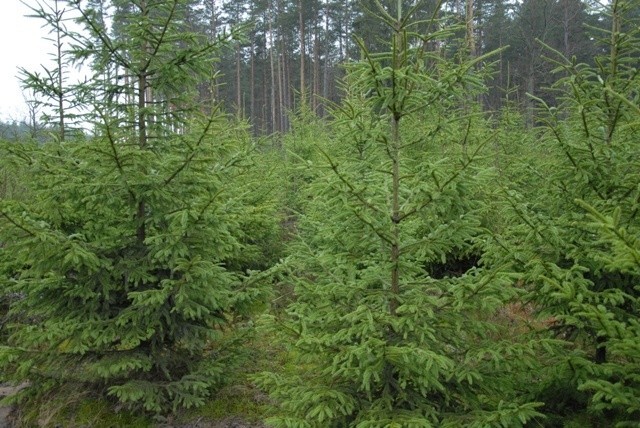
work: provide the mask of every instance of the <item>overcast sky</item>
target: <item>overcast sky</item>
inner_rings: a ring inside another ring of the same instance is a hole
[[[48,35],[47,29],[41,28],[43,23],[41,19],[24,17],[31,12],[20,0],[2,0],[2,13],[0,13],[0,36],[2,53],[0,59],[0,120],[6,121],[15,120],[19,121],[26,118],[26,109],[23,94],[18,77],[18,66],[34,71],[41,69],[41,65],[51,62],[50,55],[53,51],[52,42],[42,39]],[[36,5],[37,0],[25,0],[25,4]]]

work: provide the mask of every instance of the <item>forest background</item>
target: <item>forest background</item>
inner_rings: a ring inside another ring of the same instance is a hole
[[[238,40],[231,49],[220,52],[216,66],[215,98],[226,105],[227,111],[249,121],[254,135],[265,135],[290,130],[289,113],[300,108],[300,94],[303,89],[312,110],[321,117],[325,117],[327,104],[339,101],[342,96],[339,83],[345,72],[343,64],[360,59],[360,51],[352,36],[361,36],[372,50],[380,50],[388,36],[388,30],[366,11],[375,9],[374,2],[301,1],[292,2],[278,1],[243,2],[239,1],[195,1],[190,4],[188,20],[190,29],[213,38],[232,26],[245,26],[242,40]],[[495,59],[493,76],[486,82],[487,90],[482,96],[482,104],[488,111],[496,111],[511,103],[523,109],[528,125],[532,124],[535,106],[527,93],[552,101],[553,65],[543,59],[544,48],[536,39],[554,48],[568,58],[575,56],[579,62],[592,63],[596,54],[603,53],[596,33],[588,28],[608,28],[605,6],[596,2],[567,1],[557,2],[536,0],[523,2],[486,1],[478,2],[443,2],[441,9],[452,23],[466,23],[456,36],[463,37],[465,32],[472,36],[474,56],[504,48]],[[429,17],[433,5],[424,3],[416,19]],[[210,99],[209,83],[202,83],[199,90],[202,99]],[[73,11],[68,9],[63,19],[72,29]],[[23,121],[30,124],[35,117],[28,117]],[[68,69],[67,74],[73,76],[75,71]],[[56,51],[53,45],[47,55]],[[25,98],[33,99],[26,90]]]
[[[239,417],[254,423],[285,427],[572,426],[637,426],[640,415],[638,294],[640,290],[640,163],[638,89],[638,4],[629,0],[601,4],[576,1],[477,2],[320,2],[117,1],[52,0],[31,5],[50,30],[54,65],[43,71],[21,70],[30,115],[24,122],[1,125],[0,256],[3,313],[0,360],[3,381],[23,387],[5,402],[19,404],[16,421],[25,425],[114,426],[187,423],[204,418]],[[72,68],[90,69],[91,79],[74,82]]]

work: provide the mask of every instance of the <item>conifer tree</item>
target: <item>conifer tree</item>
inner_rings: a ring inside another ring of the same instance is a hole
[[[391,17],[378,2],[379,19],[391,29],[390,53],[369,52],[361,40],[362,61],[350,65],[345,85],[346,100],[332,112],[334,141],[318,141],[309,160],[314,171],[298,226],[299,236],[284,267],[294,287],[295,299],[284,316],[271,318],[267,325],[280,333],[295,364],[283,373],[262,373],[256,381],[270,392],[278,407],[269,423],[277,427],[350,427],[521,426],[536,413],[536,404],[518,398],[514,386],[527,380],[519,365],[533,364],[532,343],[504,343],[492,315],[515,291],[508,276],[497,266],[485,266],[481,261],[487,240],[485,187],[493,172],[478,164],[479,153],[488,140],[471,131],[472,118],[462,116],[468,95],[482,88],[479,77],[473,74],[474,62],[460,58],[458,63],[424,50],[426,46],[444,45],[451,31],[444,30],[423,35],[411,33],[413,8]]]
[[[49,31],[47,39],[51,41],[54,48],[52,55],[53,67],[42,66],[42,70],[35,71],[20,69],[24,89],[33,94],[34,99],[30,100],[34,108],[43,110],[43,117],[45,124],[53,126],[59,139],[64,140],[67,132],[74,128],[76,116],[75,108],[78,104],[78,99],[74,98],[74,88],[77,84],[69,81],[69,68],[70,62],[64,45],[69,43],[74,33],[69,31],[68,26],[71,20],[62,0],[55,0],[42,4],[38,3],[37,6],[30,6],[33,16],[44,20]]]
[[[4,378],[30,383],[21,396],[28,397],[68,383],[88,386],[131,407],[159,413],[201,405],[213,389],[223,384],[238,361],[238,337],[231,328],[235,319],[252,308],[261,293],[247,276],[246,255],[254,254],[255,242],[243,235],[251,228],[259,233],[270,213],[257,207],[247,210],[247,204],[261,200],[252,190],[262,188],[246,174],[252,163],[252,150],[247,131],[231,123],[217,105],[195,105],[197,83],[208,78],[215,55],[237,32],[223,34],[213,43],[187,29],[185,0],[138,0],[86,6],[81,0],[66,1],[85,31],[75,34],[67,58],[92,69],[92,79],[80,87],[79,99],[92,101],[82,105],[85,136],[45,144],[19,153],[30,175],[28,201],[0,200],[0,262],[3,288],[19,297],[11,309],[14,321],[8,328],[9,340],[0,353]]]
[[[519,265],[542,316],[552,323],[552,333],[568,342],[570,352],[565,352],[564,364],[556,365],[542,385],[540,398],[548,402],[545,411],[558,417],[588,409],[610,425],[617,421],[621,426],[639,420],[640,385],[638,381],[639,306],[638,302],[640,278],[638,264],[640,153],[636,137],[639,127],[637,58],[640,51],[640,34],[634,14],[637,2],[621,0],[609,4],[611,28],[601,32],[606,36],[600,41],[608,53],[595,57],[595,66],[587,66],[548,48],[548,54],[559,71],[565,75],[555,86],[563,102],[555,108],[538,101],[545,114],[540,142],[533,158],[525,159],[528,179],[536,184],[529,188],[512,189],[509,199],[514,209],[513,223],[503,242],[511,258]]]

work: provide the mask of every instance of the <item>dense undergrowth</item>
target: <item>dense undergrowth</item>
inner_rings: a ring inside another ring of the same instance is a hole
[[[603,53],[592,68],[547,49],[549,60],[556,65],[558,105],[550,106],[539,100],[538,125],[528,129],[514,105],[493,114],[482,111],[476,101],[490,75],[493,55],[471,58],[453,37],[457,30],[434,20],[430,34],[412,33],[411,11],[378,9],[379,19],[393,33],[388,52],[370,52],[361,40],[362,60],[348,66],[343,101],[332,108],[329,120],[318,119],[305,105],[292,116],[292,132],[254,142],[243,122],[225,115],[217,105],[191,105],[188,92],[227,40],[195,49],[188,33],[180,31],[180,1],[166,2],[141,22],[133,12],[122,19],[132,39],[115,45],[89,12],[83,17],[93,35],[74,54],[94,58],[97,77],[106,74],[112,61],[138,78],[139,86],[127,87],[105,80],[77,89],[78,100],[91,106],[92,133],[70,134],[54,129],[50,142],[4,142],[1,147],[0,254],[2,325],[0,331],[1,380],[25,387],[4,401],[17,404],[17,426],[181,426],[370,427],[638,426],[640,415],[640,304],[640,161],[637,57],[640,39],[626,0],[611,3],[611,28],[604,31]],[[45,96],[50,87],[29,82]],[[137,96],[140,104],[117,103]]]

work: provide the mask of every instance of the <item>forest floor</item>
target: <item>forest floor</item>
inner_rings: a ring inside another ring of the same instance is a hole
[[[267,416],[270,398],[248,379],[251,374],[268,369],[276,371],[281,369],[286,359],[286,354],[273,344],[271,338],[263,335],[248,340],[247,349],[251,350],[244,364],[236,370],[230,383],[215,393],[202,407],[180,411],[160,422],[147,417],[114,408],[113,403],[102,399],[88,390],[84,390],[82,385],[70,384],[57,389],[53,393],[45,394],[37,401],[25,407],[0,406],[0,428],[28,427],[58,427],[69,428],[80,427],[105,428],[266,428],[264,421]],[[0,381],[0,399],[19,391],[24,385],[16,387]]]
[[[11,419],[11,415],[14,407],[7,405],[0,405],[0,428],[9,428],[13,426]],[[23,386],[13,386],[8,384],[4,384],[0,384],[0,399],[13,394],[19,391]]]
[[[266,426],[260,422],[249,422],[239,417],[228,417],[218,421],[206,420],[200,420],[193,423],[178,425],[172,425],[171,428],[265,428]]]
[[[155,428],[267,428],[262,422],[251,421],[239,415],[220,415],[220,413],[224,414],[225,410],[218,409],[215,415],[210,415],[197,417],[190,421],[170,422],[155,425]],[[16,416],[18,412],[13,406],[5,405],[0,405],[0,428],[12,428],[20,424],[16,424]],[[6,384],[0,384],[0,399],[19,391],[21,387],[17,387]],[[55,425],[58,426],[66,426],[66,423],[58,418]],[[66,421],[71,422],[71,426],[75,425],[73,421]],[[39,422],[37,426],[43,426]]]
[[[208,408],[209,414],[201,416],[182,418],[178,421],[170,421],[158,424],[149,424],[138,421],[130,421],[133,425],[148,428],[263,428],[267,427],[260,421],[256,421],[256,414],[248,417],[236,413],[242,405],[252,404],[246,402],[248,397],[236,396],[232,391],[224,400],[211,402]],[[7,405],[0,405],[0,428],[10,428],[23,425],[15,422],[20,411],[13,406]],[[59,415],[56,417],[39,419],[36,426],[87,426],[83,423],[79,423],[74,416],[68,419],[64,416]],[[5,383],[0,383],[0,399],[19,391],[24,386],[12,386]],[[100,426],[105,423],[110,424],[107,420],[111,419],[112,415],[106,415],[105,421],[97,414],[98,420],[92,421]],[[229,403],[232,401],[236,403],[229,408]]]

